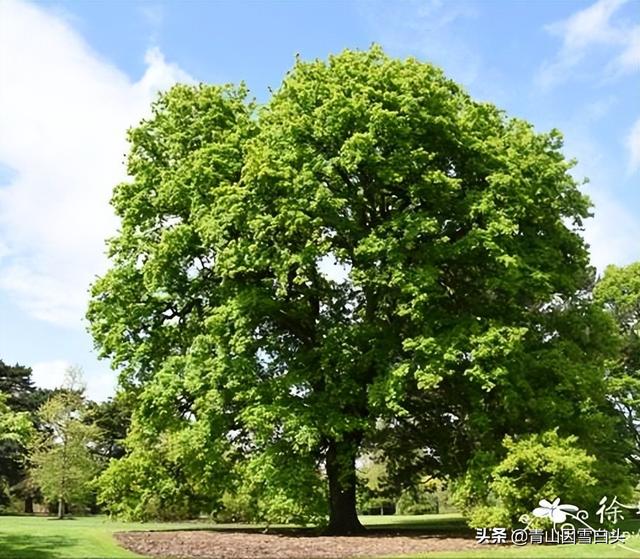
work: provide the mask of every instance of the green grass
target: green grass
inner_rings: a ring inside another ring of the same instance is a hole
[[[134,531],[183,530],[204,530],[219,529],[223,530],[244,529],[261,530],[265,525],[231,524],[215,524],[205,521],[132,523],[113,521],[104,516],[78,517],[61,521],[53,518],[30,516],[0,516],[0,559],[120,559],[142,557],[119,546],[113,535],[116,532]]]
[[[113,537],[112,533],[120,528],[114,523],[108,522],[101,518],[83,518],[59,521],[47,518],[23,516],[1,516],[0,521],[0,557],[14,559],[34,559],[96,557],[123,558],[137,557],[136,555],[119,547]]]
[[[0,516],[0,559],[10,559],[107,558],[111,559],[132,558],[140,556],[121,548],[113,537],[113,532],[137,530],[186,529],[192,527],[194,523],[129,523],[115,522],[103,517],[82,517],[60,521],[55,519],[29,516]]]
[[[118,559],[140,557],[118,546],[112,533],[121,531],[150,530],[261,529],[258,525],[215,525],[202,521],[174,523],[125,523],[111,521],[104,517],[86,517],[61,521],[47,518],[27,516],[0,516],[0,559],[87,559],[91,558]],[[614,546],[600,545],[529,546],[519,548],[489,545],[484,550],[453,553],[447,552],[413,555],[412,559],[425,558],[441,559],[448,558],[484,558],[488,557],[505,558],[581,558],[640,558],[640,538],[636,535],[627,544],[631,551]],[[472,534],[460,516],[455,514],[408,516],[362,516],[363,524],[375,529],[394,530],[418,530],[428,533],[443,533],[450,534],[463,533]],[[640,528],[640,520],[632,520],[625,523],[621,528],[637,533]]]

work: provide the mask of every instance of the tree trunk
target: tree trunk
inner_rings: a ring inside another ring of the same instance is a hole
[[[24,512],[27,514],[33,514],[34,510],[33,509],[33,497],[31,496],[27,496],[24,500]]]
[[[59,519],[63,519],[64,517],[64,500],[61,496],[58,501],[58,513],[57,518]]]
[[[353,435],[341,441],[330,440],[326,456],[326,468],[329,486],[330,515],[327,533],[333,535],[346,535],[365,532],[365,530],[358,518],[356,508],[356,471],[355,464],[359,443],[360,436]]]

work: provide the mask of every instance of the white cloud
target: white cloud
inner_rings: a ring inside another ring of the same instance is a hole
[[[54,359],[54,360],[39,362],[31,366],[32,370],[32,378],[37,387],[53,389],[62,387],[65,380],[65,372],[73,365],[69,361],[62,359]],[[83,373],[83,379],[87,385],[86,394],[88,398],[94,401],[103,401],[112,396],[115,392],[117,381],[116,373],[112,371],[102,372],[94,372],[87,375]]]
[[[630,169],[632,172],[637,171],[640,167],[640,118],[638,118],[631,129],[627,139],[627,146],[629,153],[629,157]]]
[[[577,12],[564,21],[551,24],[548,27],[549,31],[563,35],[563,48],[568,51],[576,51],[584,48],[594,43],[609,43],[617,40],[617,30],[612,27],[609,21],[611,17],[627,0],[599,0],[590,6]]]
[[[562,127],[566,134],[564,154],[569,158],[577,158],[578,164],[571,172],[577,181],[582,181],[584,177],[589,177],[589,183],[582,188],[592,201],[594,217],[585,221],[584,238],[590,246],[591,262],[601,274],[608,264],[625,265],[640,259],[640,248],[636,240],[640,237],[640,222],[635,212],[616,196],[613,186],[618,182],[619,170],[613,165],[601,143],[600,138],[590,130],[591,120],[601,118],[602,112],[598,110],[577,111],[573,118],[565,122]]]
[[[139,5],[138,9],[140,13],[149,26],[156,32],[162,27],[164,23],[165,15],[163,7],[158,4],[145,3]]]
[[[562,45],[554,60],[545,62],[535,78],[540,86],[547,88],[569,77],[573,69],[582,63],[595,46],[617,48],[618,56],[611,61],[607,68],[609,74],[623,73],[640,70],[638,62],[640,46],[640,26],[630,27],[626,21],[612,21],[615,14],[629,0],[599,0],[593,4],[573,14],[568,19],[550,24],[545,27],[548,32],[562,38]]]
[[[65,377],[65,372],[71,365],[71,363],[65,360],[59,359],[49,361],[36,363],[31,366],[32,370],[32,378],[35,384],[40,387],[52,389],[62,387]]]
[[[94,401],[104,401],[111,397],[113,397],[116,391],[117,383],[117,374],[112,371],[108,371],[104,372],[94,372],[87,376],[87,387],[86,394],[88,398]]]
[[[622,72],[636,72],[640,70],[640,25],[636,25],[629,33],[629,39],[626,47],[614,62],[614,67],[618,69]]]
[[[605,192],[598,190],[587,189],[594,204],[594,218],[587,220],[584,235],[585,240],[589,243],[592,263],[601,274],[610,263],[622,266],[637,261],[640,256],[637,240],[640,236],[640,224],[635,215]]]
[[[463,0],[455,3],[443,0],[410,0],[403,2],[362,1],[357,4],[360,14],[371,29],[376,39],[392,52],[411,53],[443,67],[452,77],[466,85],[473,83],[482,75],[483,81],[487,78],[479,52],[468,45],[461,37],[460,26],[478,16],[478,5]],[[457,32],[452,32],[453,27],[458,27]]]
[[[0,287],[33,317],[58,324],[80,328],[87,301],[87,288],[94,277],[105,270],[104,239],[115,232],[116,222],[108,203],[114,185],[125,178],[123,162],[126,151],[125,131],[147,113],[150,103],[158,90],[165,89],[177,81],[194,81],[176,65],[167,63],[158,48],[146,52],[146,73],[137,81],[132,81],[124,73],[94,52],[63,17],[40,7],[11,0],[0,1],[0,163],[14,171],[8,185],[0,187],[0,241],[6,255],[0,262]]]
[[[0,264],[2,260],[2,259],[10,254],[9,248],[0,240]]]

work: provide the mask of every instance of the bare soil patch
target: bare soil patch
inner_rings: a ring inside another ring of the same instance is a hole
[[[224,531],[197,531],[153,532],[129,532],[116,534],[118,541],[129,550],[148,556],[168,558],[249,559],[339,559],[388,556],[425,552],[477,549],[481,547],[475,540],[452,535],[446,536],[415,534],[404,534],[373,533],[360,536],[339,537],[333,536],[317,536],[306,534],[253,533]]]

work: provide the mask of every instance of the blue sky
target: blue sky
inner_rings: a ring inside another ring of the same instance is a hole
[[[592,261],[601,271],[608,263],[625,264],[640,258],[640,0],[518,0],[379,2],[298,1],[258,2],[51,1],[35,3],[0,0],[0,359],[32,366],[39,385],[56,386],[69,363],[83,366],[90,396],[101,399],[112,393],[115,376],[107,363],[98,361],[82,318],[91,279],[105,270],[104,241],[118,227],[108,204],[112,186],[123,179],[124,130],[145,115],[156,92],[178,81],[202,82],[246,82],[259,102],[267,101],[270,87],[276,89],[297,53],[306,60],[379,42],[392,56],[414,56],[438,65],[476,96],[530,121],[541,131],[555,126],[565,133],[567,155],[580,160],[574,174],[592,179],[585,188],[595,203],[596,217],[588,222],[585,235],[592,248]]]

